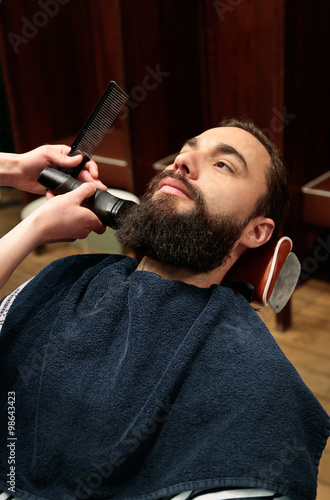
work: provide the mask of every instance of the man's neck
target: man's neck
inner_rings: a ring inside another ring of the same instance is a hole
[[[138,271],[148,271],[159,275],[165,279],[181,281],[202,288],[208,288],[214,284],[220,284],[228,270],[233,265],[232,259],[228,258],[224,265],[206,273],[197,273],[188,269],[175,266],[156,261],[148,257],[144,257],[141,261],[137,268]]]

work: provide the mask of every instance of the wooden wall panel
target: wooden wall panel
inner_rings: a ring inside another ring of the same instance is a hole
[[[149,180],[156,173],[151,166],[154,162],[178,150],[186,139],[200,132],[202,128],[202,105],[200,87],[199,45],[198,20],[198,0],[182,0],[178,2],[163,0],[146,0],[142,3],[131,0],[121,1],[122,17],[122,31],[124,39],[124,58],[127,89],[131,96],[131,105],[129,114],[131,143],[136,189],[138,194],[142,194]]]
[[[287,107],[295,117],[286,128],[284,136],[285,144],[285,156],[291,172],[292,197],[291,208],[287,222],[287,230],[293,237],[297,251],[302,258],[306,249],[306,232],[308,228],[303,223],[301,186],[329,170],[330,166],[328,153],[329,143],[329,124],[330,104],[329,99],[330,77],[330,34],[329,30],[330,4],[327,0],[318,0],[312,4],[307,0],[293,0],[287,2],[286,17],[286,60],[285,71],[286,75],[285,92],[285,100]],[[329,268],[329,262],[321,265]]]
[[[285,4],[284,0],[270,0],[266,2],[255,0],[246,0],[231,2],[201,2],[203,10],[204,38],[203,44],[205,52],[202,61],[202,68],[205,111],[204,118],[205,126],[215,126],[223,116],[247,116],[253,119],[260,127],[264,128],[278,146],[282,147],[282,131],[274,132],[281,128],[279,123],[284,103],[284,48]]]
[[[123,39],[120,0],[95,0],[89,3],[90,28],[94,44],[94,50],[93,59],[95,71],[95,82],[97,86],[99,95],[101,95],[110,80],[114,80],[120,85],[122,89],[128,92],[125,70],[125,55],[123,49]],[[132,193],[136,192],[134,181],[131,144],[129,129],[129,122],[126,109],[116,121],[113,128],[106,136],[97,152],[98,155],[124,160],[128,165],[124,168],[99,164],[100,177],[107,186],[121,189],[125,189]]]
[[[119,0],[42,0],[38,2],[31,0],[18,0],[14,2],[1,2],[0,10],[1,62],[5,79],[16,152],[23,152],[45,143],[65,142],[69,144],[81,128],[110,80],[114,80],[125,89],[125,81],[122,48],[121,25],[119,17]],[[100,167],[101,175],[110,186],[128,189],[134,191],[133,179],[130,166],[130,149],[128,143],[128,121],[116,121],[116,127],[121,133],[113,137],[108,133],[103,144],[103,154],[113,158],[120,151],[120,159],[127,159],[128,167],[123,170]]]
[[[10,107],[13,132],[17,152],[22,152],[37,146],[44,142],[50,142],[75,132],[80,128],[97,98],[97,89],[94,83],[94,71],[90,63],[93,59],[94,48],[91,37],[85,36],[89,31],[89,21],[88,10],[83,7],[89,3],[85,0],[80,1],[81,8],[77,13],[75,0],[62,5],[56,4],[52,15],[48,14],[39,4],[32,0],[12,2],[2,2],[0,6],[1,34],[1,48],[2,64]]]
[[[224,2],[206,2],[202,0],[182,0],[178,2],[163,0],[146,0],[142,3],[131,0],[93,0],[72,0],[58,6],[58,12],[25,44],[21,44],[16,55],[8,39],[8,32],[21,33],[25,22],[21,19],[37,20],[36,3],[31,0],[20,0],[14,4],[6,2],[0,5],[2,37],[5,47],[2,53],[8,76],[7,86],[12,112],[15,142],[19,151],[77,133],[109,79],[116,79],[131,96],[128,119],[121,122],[130,172],[135,171],[128,182],[141,195],[154,173],[152,163],[178,150],[185,139],[201,132],[204,128],[215,125],[223,115],[245,114],[253,118],[264,127],[269,126],[274,109],[282,111],[283,67],[283,0],[275,0],[261,3],[255,0],[241,1],[222,15],[217,7]],[[282,133],[275,139],[280,142]],[[22,133],[23,122],[26,133]]]

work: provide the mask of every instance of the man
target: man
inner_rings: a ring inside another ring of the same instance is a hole
[[[279,498],[295,500],[315,499],[318,462],[330,431],[329,418],[284,356],[268,331],[246,300],[221,284],[232,264],[249,248],[256,248],[266,243],[278,229],[286,210],[288,187],[284,168],[276,149],[249,120],[230,120],[187,141],[172,165],[152,182],[143,200],[122,219],[117,237],[144,255],[139,265],[132,259],[119,256],[95,255],[68,258],[51,264],[3,305],[3,324],[0,341],[2,371],[7,378],[1,393],[3,419],[8,410],[7,395],[15,398],[15,436],[1,433],[1,486],[8,489],[6,473],[15,485],[17,496],[34,499],[117,499],[154,500],[164,498]],[[9,441],[16,461],[13,471],[8,471],[6,445]]]

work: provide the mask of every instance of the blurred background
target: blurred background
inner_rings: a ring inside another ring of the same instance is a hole
[[[327,0],[317,0],[312,4],[306,0],[41,0],[3,0],[0,5],[1,123],[1,151],[24,152],[45,143],[71,142],[82,126],[109,81],[114,80],[131,96],[127,110],[96,153],[96,157],[107,158],[106,164],[100,159],[101,178],[111,187],[125,189],[140,196],[155,171],[155,163],[179,150],[184,140],[218,123],[225,116],[250,116],[282,150],[291,174],[292,200],[286,231],[294,239],[296,252],[303,258],[309,245],[304,217],[302,186],[329,170],[328,149],[329,122],[330,50],[329,35],[330,5]]]
[[[152,176],[167,163],[167,157],[178,151],[185,140],[218,123],[225,116],[247,116],[253,119],[282,151],[291,176],[291,205],[284,232],[293,239],[294,249],[302,264],[300,283],[292,301],[275,321],[278,329],[287,330],[291,324],[295,330],[284,342],[291,358],[326,408],[330,409],[330,318],[329,314],[330,250],[330,167],[329,159],[330,2],[324,0],[171,0],[2,0],[0,6],[0,151],[25,152],[44,143],[71,143],[110,80],[115,80],[130,96],[128,106],[93,157],[99,165],[101,179],[110,187],[141,195]],[[329,448],[322,474],[321,500],[330,499]],[[1,220],[3,234],[10,227],[9,212],[0,211],[5,215]],[[8,192],[2,190],[2,206],[8,205]],[[24,206],[34,199],[25,193],[21,202]],[[276,326],[271,316],[269,324]]]

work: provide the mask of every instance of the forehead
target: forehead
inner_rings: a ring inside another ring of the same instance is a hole
[[[198,148],[209,150],[216,149],[219,143],[223,143],[233,147],[243,156],[249,168],[266,168],[270,161],[270,156],[265,148],[253,135],[246,131],[236,127],[215,127],[204,132],[195,138],[198,140]]]

